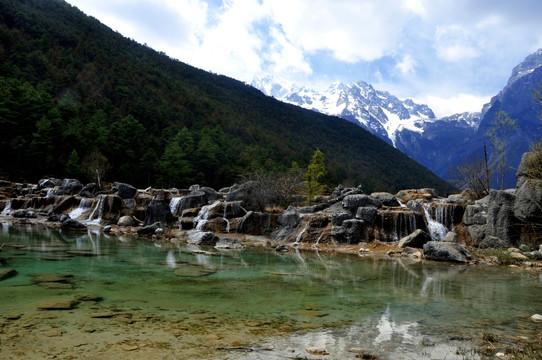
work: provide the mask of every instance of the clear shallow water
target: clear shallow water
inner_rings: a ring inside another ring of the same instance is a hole
[[[35,311],[38,303],[45,300],[72,298],[80,292],[102,296],[104,300],[90,309],[82,307],[62,316],[77,316],[86,311],[112,311],[150,314],[177,323],[190,322],[196,317],[211,319],[215,318],[228,325],[228,331],[244,331],[253,335],[242,342],[243,347],[274,350],[245,352],[227,351],[219,354],[219,358],[278,358],[309,355],[303,350],[311,346],[325,347],[332,358],[355,358],[348,348],[362,348],[378,356],[394,358],[467,358],[476,357],[468,350],[480,339],[483,331],[509,336],[534,336],[540,329],[527,318],[535,313],[542,313],[542,282],[537,273],[514,273],[512,269],[486,266],[473,267],[425,262],[409,262],[401,259],[377,260],[348,255],[328,255],[296,252],[280,253],[264,249],[216,252],[216,256],[191,253],[197,249],[184,246],[158,246],[148,240],[110,236],[99,233],[69,234],[50,229],[2,224],[0,231],[0,244],[7,243],[0,255],[3,259],[1,268],[17,269],[17,276],[0,282],[0,318]],[[52,289],[37,285],[31,281],[35,276],[45,274],[70,274],[73,289]],[[237,347],[239,342],[229,343],[226,335],[220,347]],[[206,322],[198,330],[205,332]]]

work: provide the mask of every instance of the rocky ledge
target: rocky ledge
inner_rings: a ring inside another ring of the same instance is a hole
[[[363,256],[372,255],[398,256],[464,263],[474,262],[472,252],[478,249],[500,249],[515,262],[535,265],[542,257],[538,236],[541,231],[542,207],[542,181],[528,178],[524,169],[526,161],[522,161],[517,177],[518,185],[517,189],[493,190],[483,199],[475,200],[471,191],[440,198],[434,189],[417,189],[403,190],[395,194],[380,192],[366,195],[361,188],[335,188],[331,195],[310,206],[291,206],[282,211],[258,211],[250,208],[254,201],[250,182],[218,190],[194,185],[188,189],[138,189],[128,184],[112,183],[107,191],[99,191],[94,183],[84,185],[75,179],[42,179],[36,184],[25,184],[0,181],[0,217],[9,221],[24,223],[41,223],[60,228],[64,231],[84,231],[89,227],[100,227],[104,232],[125,233],[150,237],[156,241],[184,241],[199,245],[214,246],[220,241],[232,247],[242,248],[236,238],[250,239],[254,236],[264,237],[267,243],[282,251],[287,251],[292,247],[311,249],[356,252]]]

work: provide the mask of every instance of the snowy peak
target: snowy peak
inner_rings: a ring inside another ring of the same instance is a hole
[[[531,73],[538,68],[542,66],[542,47],[534,53],[526,57],[524,61],[515,67],[514,68],[508,82],[507,86],[509,86],[516,81],[522,77]]]
[[[337,116],[358,124],[374,134],[396,146],[396,133],[405,129],[423,134],[424,122],[432,122],[436,120],[433,111],[426,105],[417,104],[411,99],[401,100],[387,92],[377,90],[371,85],[363,81],[347,84],[336,82],[330,85],[326,90],[322,91],[297,86],[293,83],[266,76],[266,77],[254,80],[252,85],[268,95],[273,96],[278,99],[305,108],[331,115]]]

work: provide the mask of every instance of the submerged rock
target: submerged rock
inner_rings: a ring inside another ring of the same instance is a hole
[[[8,279],[17,275],[17,271],[13,269],[0,269],[0,281]]]
[[[40,302],[37,306],[39,310],[70,310],[74,308],[78,303],[78,301],[73,299],[67,299],[63,300],[56,300]]]
[[[215,246],[216,249],[245,249],[246,247],[238,241],[234,239],[228,238],[223,238],[218,241]]]
[[[75,220],[71,219],[68,219],[63,222],[62,221],[61,228],[62,230],[71,231],[83,231],[87,229],[87,226]]]

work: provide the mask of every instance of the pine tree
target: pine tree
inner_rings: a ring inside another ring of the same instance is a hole
[[[307,170],[304,175],[307,187],[307,198],[310,204],[315,196],[321,194],[325,186],[318,181],[328,173],[325,166],[324,155],[318,148],[313,155],[310,163]]]

